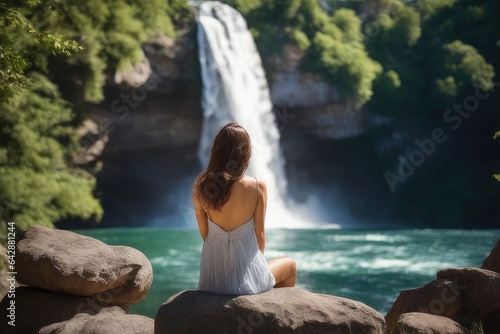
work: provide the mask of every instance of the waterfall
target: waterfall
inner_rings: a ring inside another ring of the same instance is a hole
[[[284,165],[279,146],[280,136],[272,109],[269,90],[261,59],[245,20],[240,13],[228,5],[215,1],[206,1],[199,6],[198,29],[199,61],[200,59],[203,84],[203,93],[202,104],[204,117],[198,156],[203,166],[207,165],[213,140],[221,127],[232,120],[240,124],[249,132],[252,143],[252,156],[247,174],[265,180],[268,191],[268,202],[266,220],[266,227],[298,227],[310,225],[305,219],[300,219],[285,206],[286,180],[284,170]]]

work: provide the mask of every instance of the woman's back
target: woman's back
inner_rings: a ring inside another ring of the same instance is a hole
[[[259,249],[255,231],[254,213],[258,204],[259,188],[257,180],[252,178],[246,178],[233,185],[230,197],[220,211],[208,210],[208,233],[204,243],[200,265],[200,273],[199,290],[225,294],[253,294],[268,291],[276,284],[275,280],[262,253]],[[248,179],[254,180],[252,186]]]
[[[296,278],[296,266],[294,260],[287,257],[271,260],[268,264],[263,255],[266,240],[264,228],[267,199],[267,189],[264,182],[245,175],[251,156],[251,138],[242,126],[233,122],[223,126],[214,139],[207,167],[194,182],[193,191],[193,205],[201,237],[204,241],[200,266],[200,274],[199,289],[222,294],[252,294],[266,291],[276,287],[294,286]]]
[[[220,210],[213,210],[207,207],[204,208],[208,215],[208,217],[220,227],[227,231],[232,230],[246,223],[253,217],[258,205],[258,198],[259,194],[258,185],[256,178],[245,176],[244,178],[234,183],[231,188],[231,192],[228,201],[222,206]]]

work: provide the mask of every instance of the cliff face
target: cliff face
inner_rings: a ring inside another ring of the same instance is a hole
[[[289,44],[284,46],[281,56],[268,59],[265,67],[269,69],[268,77],[270,82],[271,98],[274,106],[278,121],[282,123],[282,128],[289,124],[283,118],[284,113],[300,117],[293,117],[295,125],[306,133],[310,133],[322,138],[346,138],[355,136],[364,132],[368,125],[365,119],[357,112],[354,101],[350,101],[342,97],[337,88],[324,81],[318,74],[306,73],[300,70],[300,63],[304,56],[298,47]]]
[[[100,137],[109,137],[110,141],[106,143],[108,151],[132,151],[153,148],[172,148],[197,146],[202,120],[201,93],[201,79],[199,75],[196,44],[194,33],[187,33],[174,40],[161,35],[145,45],[143,59],[128,71],[118,72],[109,81],[106,94],[106,101],[98,106],[88,106],[88,117],[98,125]],[[282,129],[290,124],[292,119],[295,126],[306,132],[325,138],[344,138],[359,135],[367,128],[367,120],[362,118],[356,111],[353,101],[343,100],[336,88],[323,81],[319,75],[300,72],[299,65],[303,55],[296,46],[286,45],[281,56],[266,60],[266,68],[270,69],[268,76],[274,110]]]
[[[126,71],[118,72],[110,79],[106,91],[106,99],[102,104],[88,107],[87,112],[90,119],[99,125],[100,133],[109,136],[111,140],[107,144],[107,151],[133,151],[154,148],[169,148],[187,146],[196,146],[201,126],[202,109],[200,102],[200,87],[196,68],[197,56],[192,33],[187,33],[174,40],[164,36],[159,36],[145,45],[143,49],[143,59],[132,68]]]

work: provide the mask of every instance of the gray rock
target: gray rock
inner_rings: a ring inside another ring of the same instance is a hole
[[[481,267],[483,269],[484,269],[500,273],[500,240],[498,240],[496,244],[488,256],[484,261]]]
[[[416,313],[408,313],[402,314],[392,334],[463,334],[461,326],[456,322],[448,318],[440,316],[423,313]]]
[[[203,333],[207,334],[214,333],[292,333],[296,334],[305,333],[348,333],[353,334],[386,333],[386,324],[381,314],[362,303],[338,297],[313,293],[297,288],[281,288],[255,295],[233,296],[219,295],[196,291],[185,291],[171,297],[160,307],[155,318],[155,334],[172,333]]]
[[[340,101],[340,96],[338,90],[327,82],[318,74],[304,72],[300,70],[300,64],[305,54],[297,47],[291,44],[285,44],[281,56],[269,59],[269,62],[272,67],[271,84],[270,86],[271,98],[274,105],[292,107],[290,108],[301,107],[315,107],[330,103]]]
[[[142,52],[141,58],[138,62],[134,64],[129,68],[125,70],[119,70],[115,73],[114,78],[114,84],[125,86],[127,88],[135,88],[144,85],[151,75],[152,69],[149,61],[147,57]]]
[[[421,287],[401,291],[400,294],[387,314],[385,318],[390,333],[394,329],[401,315],[405,313],[418,312],[432,314],[452,318],[462,313],[464,307],[461,296],[463,288],[451,280],[444,279],[440,280],[435,280]]]
[[[30,287],[20,287],[15,289],[15,298],[10,298],[7,294],[0,303],[2,321],[0,321],[0,333],[9,334],[17,333],[22,334],[37,333],[39,329],[50,324],[68,320],[79,313],[91,315],[98,314],[105,305],[90,297],[80,297],[67,294],[53,292],[42,289]],[[15,327],[8,324],[11,320],[8,316],[11,312],[6,308],[10,307],[11,300],[14,300],[15,314]]]
[[[476,268],[450,268],[437,272],[437,279],[449,279],[457,283],[461,291],[461,296],[466,308],[466,312],[473,315],[478,318],[482,318],[486,316],[500,312],[500,274],[492,271]]]
[[[63,292],[80,296],[91,296],[100,301],[114,305],[129,305],[140,301],[144,298],[152,283],[152,268],[150,262],[143,253],[130,247],[120,246],[109,246],[99,240],[68,231],[51,229],[39,226],[35,226],[28,229],[17,244],[16,261],[17,279],[20,283],[57,292]]]
[[[116,306],[103,309],[96,315],[82,314],[77,314],[71,319],[67,321],[56,323],[43,327],[37,334],[86,334],[90,333],[95,334],[153,334],[154,328],[154,320],[145,316],[137,315],[132,315],[126,314],[124,310]]]
[[[500,312],[498,313],[493,315],[486,318],[482,320],[482,325],[484,333],[485,334],[498,334],[498,332],[500,328]]]

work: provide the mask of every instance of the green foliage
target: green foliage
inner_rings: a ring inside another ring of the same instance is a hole
[[[392,56],[401,54],[408,50],[412,46],[416,44],[421,35],[420,18],[415,9],[407,6],[398,1],[393,1],[390,6],[390,10],[380,12],[369,26],[374,31],[369,46],[370,54],[384,62],[390,60]]]
[[[102,213],[102,208],[92,194],[96,180],[83,169],[72,166],[72,158],[79,150],[78,140],[75,130],[67,124],[75,117],[65,101],[61,99],[57,87],[40,74],[33,74],[29,79],[28,87],[20,91],[11,102],[3,105],[0,109],[0,187],[0,220],[4,222],[7,220],[16,222],[18,228],[22,230],[33,225],[53,226],[54,222],[69,216],[100,220]]]
[[[169,15],[170,7],[168,2],[163,0],[111,0],[107,1],[93,0],[84,1],[72,0],[61,1],[61,7],[50,20],[46,21],[46,28],[65,34],[80,42],[85,50],[68,60],[58,59],[54,66],[54,72],[76,72],[83,76],[83,86],[80,78],[72,77],[59,77],[55,80],[62,82],[65,87],[74,94],[70,99],[90,102],[100,102],[103,98],[102,91],[107,73],[113,73],[117,69],[126,69],[142,57],[142,44],[157,34],[162,33],[172,37],[175,36],[174,26]],[[34,20],[40,21],[45,12],[32,12]],[[185,10],[179,1],[171,1],[177,10]]]
[[[5,4],[0,4],[0,57],[2,60],[0,63],[0,103],[4,103],[14,96],[17,91],[26,86],[27,82],[24,72],[32,64],[33,58],[33,52],[39,56],[62,53],[68,55],[81,49],[76,42],[70,40],[62,35],[38,30],[23,14],[23,10],[15,7],[9,7]],[[33,1],[28,3],[24,11],[34,8],[37,2]]]
[[[98,102],[103,100],[103,88],[106,77],[117,70],[126,68],[141,58],[143,42],[160,33],[175,37],[174,25],[182,27],[192,18],[188,3],[183,0],[87,0],[21,0],[3,2],[0,6],[0,100],[0,187],[0,225],[5,224],[6,220],[13,220],[21,230],[35,224],[49,226],[66,217],[100,220],[103,213],[99,202],[92,194],[95,187],[95,178],[82,167],[76,165],[73,159],[81,150],[75,130],[75,115],[69,106],[79,109],[87,102]],[[70,100],[71,104],[65,101],[62,96]]]
[[[445,51],[443,59],[443,68],[453,76],[459,89],[465,87],[471,87],[480,89],[486,91],[493,89],[493,79],[495,75],[494,69],[492,65],[486,62],[484,58],[479,54],[475,48],[460,41],[457,40],[442,46]]]
[[[417,3],[417,9],[421,15],[424,20],[426,20],[434,16],[439,11],[446,8],[452,8],[458,0],[418,0]]]
[[[462,332],[465,334],[484,334],[484,330],[481,323],[478,324],[474,322],[469,328],[462,326]]]
[[[321,61],[319,68],[320,71],[324,69],[328,75],[327,77],[331,83],[339,87],[348,97],[352,97],[361,103],[368,101],[372,94],[372,82],[382,69],[380,65],[369,57],[363,48],[357,47],[356,43],[351,44],[347,44],[341,40],[333,39],[328,35],[321,33],[317,33],[313,42],[315,50],[313,52],[318,55]]]
[[[225,2],[236,8],[244,15],[261,6],[263,1],[259,0],[230,0]]]
[[[346,96],[355,100],[360,105],[364,103],[370,99],[372,95],[372,83],[375,78],[382,70],[380,64],[372,60],[366,52],[362,43],[363,39],[361,32],[361,22],[353,10],[347,9],[340,9],[335,11],[328,23],[319,25],[320,31],[316,32],[313,39],[313,46],[309,50],[304,68],[322,73],[326,73],[326,79],[339,88]]]
[[[334,12],[332,17],[331,22],[342,31],[343,35],[342,37],[343,41],[349,43],[354,44],[359,43],[358,46],[361,47],[363,40],[363,35],[361,31],[361,20],[357,17],[355,12],[349,9],[341,8]]]
[[[353,10],[345,8],[340,8],[329,15],[319,4],[317,0],[292,0],[288,1],[262,0],[253,2],[233,1],[227,1],[245,15],[260,51],[264,59],[282,52],[283,45],[287,43],[296,45],[305,55],[301,65],[303,70],[321,74],[330,82],[336,86],[349,98],[361,105],[370,99],[372,95],[372,82],[381,70],[381,66],[370,58],[365,50],[361,28],[361,21]]]
[[[375,97],[370,104],[371,108],[379,109],[388,114],[403,116],[414,113],[429,113],[430,117],[439,117],[448,104],[479,89],[483,91],[491,91],[493,87],[494,67],[474,44],[480,44],[485,50],[494,44],[494,35],[483,35],[483,32],[488,31],[494,26],[493,19],[487,24],[481,21],[490,20],[486,13],[491,12],[486,4],[477,5],[468,0],[420,0],[414,7],[410,7],[399,1],[391,0],[392,5],[378,12],[367,26],[372,28],[368,46],[369,55],[382,64],[385,69],[390,69],[397,73],[400,83],[399,88],[389,86],[386,78],[377,78],[374,84]],[[464,24],[470,25],[469,29],[462,28]],[[476,37],[471,40],[470,35],[474,33]],[[418,98],[425,95],[425,99]]]

